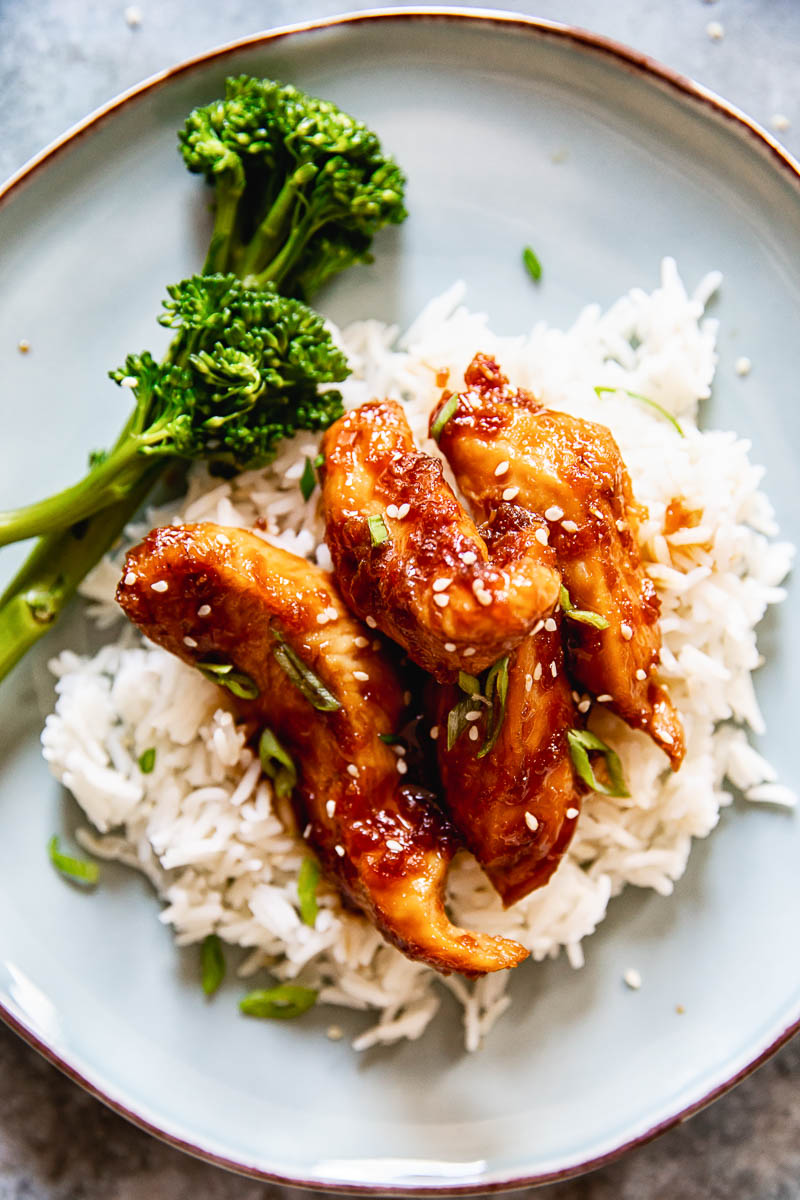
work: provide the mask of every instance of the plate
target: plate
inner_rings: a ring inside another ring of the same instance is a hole
[[[11,181],[0,208],[0,249],[4,456],[0,506],[34,498],[80,474],[88,447],[109,442],[122,420],[119,395],[103,377],[133,347],[159,348],[155,318],[165,284],[196,270],[203,257],[208,197],[176,155],[175,132],[192,106],[214,98],[228,72],[273,75],[335,100],[374,126],[408,171],[410,220],[379,239],[375,266],[349,273],[319,301],[339,321],[366,314],[402,323],[458,276],[468,280],[468,304],[488,310],[495,328],[520,333],[538,319],[567,324],[587,301],[610,302],[631,286],[654,287],[662,255],[673,254],[690,286],[712,267],[726,276],[715,312],[722,322],[718,379],[704,420],[750,436],[786,537],[798,540],[800,409],[796,402],[796,323],[800,291],[800,176],[774,142],[725,104],[622,47],[573,30],[496,13],[403,10],[344,18],[257,37],[223,48],[144,84],[88,120]],[[523,967],[513,975],[513,1008],[476,1055],[463,1053],[456,1006],[447,1001],[423,1042],[363,1054],[324,1037],[330,1014],[321,1009],[297,1023],[254,1024],[237,1017],[235,980],[209,1005],[199,989],[195,955],[176,951],[146,882],[121,868],[106,867],[98,894],[81,895],[53,873],[44,851],[49,835],[77,818],[37,754],[41,714],[53,701],[44,663],[60,644],[85,645],[86,628],[76,614],[0,688],[0,1001],[7,1021],[57,1064],[131,1119],[185,1149],[258,1177],[348,1191],[477,1191],[562,1177],[606,1160],[700,1107],[774,1049],[800,1022],[800,957],[797,953],[800,828],[791,813],[735,804],[710,840],[695,846],[687,873],[670,899],[628,889],[587,947],[587,966],[577,973],[563,961]],[[800,665],[799,603],[795,593],[762,631],[758,689],[770,731],[763,744],[784,779],[794,778],[794,685]],[[518,261],[524,244],[533,243],[546,268],[542,286],[534,289]],[[633,964],[644,977],[641,992],[629,992],[620,977]],[[744,353],[755,365],[748,380],[736,376],[733,364]],[[9,574],[22,552],[16,547],[0,555],[1,571]]]

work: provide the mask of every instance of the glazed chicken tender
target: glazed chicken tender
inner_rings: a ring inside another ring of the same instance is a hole
[[[427,793],[406,784],[398,771],[398,758],[380,738],[399,729],[403,707],[403,684],[385,651],[373,649],[368,630],[348,613],[329,574],[243,530],[202,524],[157,529],[129,553],[116,596],[124,611],[148,638],[215,678],[225,678],[238,698],[242,716],[257,728],[267,725],[293,756],[298,777],[293,797],[298,823],[332,881],[404,953],[441,971],[477,975],[517,965],[528,953],[515,942],[454,927],[444,911],[443,894],[448,865],[459,844],[456,833]]]
[[[401,406],[393,401],[372,401],[345,415],[325,433],[323,441],[322,495],[327,539],[341,593],[353,611],[401,645],[415,663],[441,680],[451,679],[459,669],[478,673],[514,648],[542,616],[548,614],[557,602],[560,582],[551,550],[535,536],[542,525],[529,518],[524,527],[513,521],[502,537],[492,538],[491,550],[445,480],[440,461],[417,450]]]
[[[682,723],[666,692],[652,677],[660,661],[659,600],[641,562],[637,537],[640,508],[634,500],[629,476],[611,433],[603,426],[544,408],[530,393],[512,388],[492,358],[478,354],[465,372],[465,389],[440,434],[439,444],[478,520],[488,520],[503,502],[503,492],[513,488],[516,503],[545,519],[570,603],[577,609],[597,614],[604,628],[567,620],[569,669],[580,684],[606,703],[632,727],[646,732],[667,754],[674,770],[679,767],[685,751]],[[451,398],[446,392],[432,416],[432,424]]]
[[[579,813],[581,792],[573,771],[566,732],[580,725],[564,670],[560,622],[552,617],[540,631],[527,637],[509,659],[505,710],[497,740],[488,752],[482,753],[490,716],[487,708],[476,701],[458,737],[452,738],[452,713],[455,705],[468,703],[456,687],[429,689],[429,708],[437,733],[436,742],[438,762],[448,808],[454,823],[507,907],[547,883],[571,840]]]

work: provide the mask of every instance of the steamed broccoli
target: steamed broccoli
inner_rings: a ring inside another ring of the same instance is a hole
[[[193,111],[178,138],[187,168],[204,174],[215,186],[215,224],[203,274],[171,287],[160,321],[177,332],[161,364],[146,353],[131,356],[111,378],[133,392],[135,407],[112,450],[91,455],[89,472],[81,482],[41,502],[0,515],[0,545],[38,535],[39,542],[0,599],[0,680],[48,629],[89,570],[116,539],[169,463],[206,458],[222,470],[234,471],[264,465],[273,457],[279,440],[299,429],[322,430],[341,414],[341,395],[329,387],[349,374],[344,356],[333,344],[321,318],[301,301],[349,264],[370,261],[369,246],[377,229],[404,219],[402,174],[370,130],[331,104],[274,81],[243,77],[227,81],[225,99]]]

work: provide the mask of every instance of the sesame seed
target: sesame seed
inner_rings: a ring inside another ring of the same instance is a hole
[[[476,652],[475,647],[466,647],[463,652],[463,657],[469,657],[473,656]]]
[[[227,535],[221,533],[216,536],[216,541],[219,545],[228,546],[231,544],[230,540]]]
[[[616,527],[619,532],[623,532],[626,527],[626,522],[622,519],[617,519],[615,523]]]
[[[344,1035],[342,1029],[337,1025],[330,1025],[325,1033],[329,1040],[336,1041],[341,1040]]]
[[[578,529],[578,525],[572,520],[563,520],[561,523],[563,531],[570,533],[575,533]]]
[[[365,622],[369,628],[373,629],[377,628],[377,622],[374,617],[370,616],[365,617]]]
[[[410,506],[408,503],[404,503],[399,507],[397,514],[397,518],[401,520],[405,518],[409,514],[410,510]]]
[[[518,495],[520,490],[518,486],[512,486],[505,489],[502,494],[502,499],[505,501],[511,501]]]
[[[198,642],[192,637],[187,635],[182,639],[185,645],[190,648],[197,648]]]
[[[356,765],[351,763],[347,767],[347,771],[353,778],[358,777],[359,773],[359,769]]]
[[[385,844],[388,850],[394,853],[401,853],[403,849],[402,843],[396,839],[392,838],[387,838]]]
[[[25,339],[21,339],[18,343],[17,347],[19,352],[23,354],[27,354],[30,350],[31,347],[29,342]]]
[[[526,692],[530,692],[532,690],[533,682],[533,676],[530,674],[526,674],[525,679],[525,688]]]
[[[534,626],[531,632],[531,636],[537,635],[544,627],[545,623],[543,619],[539,619]]]
[[[620,633],[624,640],[628,641],[632,639],[633,634],[633,630],[631,626],[624,622],[620,625]]]
[[[535,532],[534,536],[539,543],[543,545],[548,545],[549,535],[547,530],[543,528],[538,528]]]
[[[674,745],[674,739],[672,735],[667,731],[662,731],[660,735],[660,739],[664,744],[669,745]]]
[[[328,818],[333,818],[336,808],[336,800],[331,799],[326,802],[326,811]]]
[[[125,376],[120,381],[120,386],[127,389],[133,389],[137,387],[139,381],[137,377],[133,376]]]
[[[633,990],[637,990],[641,988],[642,984],[642,978],[640,973],[637,969],[630,967],[624,973],[623,978],[626,985]]]
[[[393,504],[389,504],[386,509],[386,515],[392,519],[396,519],[398,515],[398,507]]]
[[[603,703],[609,702],[613,700],[612,695],[604,693],[597,696],[596,698],[598,702]]]
[[[399,757],[404,757],[407,752],[406,747],[400,744],[394,744],[389,748]]]
[[[541,678],[543,673],[543,668],[540,662],[535,665],[533,675],[533,679],[538,682]]]
[[[443,645],[446,652],[451,653],[456,650],[456,644],[451,642],[447,642]]]
[[[127,586],[132,586],[136,581],[137,577],[135,573],[131,571],[126,573],[124,580],[124,584]]]
[[[533,813],[526,811],[525,814],[525,823],[530,830],[534,832],[539,828],[539,821]]]
[[[312,827],[311,823],[308,823],[304,829],[302,835],[304,839],[307,839],[311,833]]]
[[[334,848],[336,853],[340,857],[345,857],[345,851],[344,847],[340,844],[336,844]]]
[[[433,598],[435,604],[441,608],[446,607],[449,603],[449,598],[446,594],[438,593]]]
[[[552,618],[548,618],[544,624],[544,629],[548,632],[552,632],[556,631],[557,627],[557,622]]]
[[[408,770],[408,766],[406,762],[402,758],[398,758],[396,764],[396,768],[397,772],[401,775],[405,775]]]
[[[553,660],[550,665],[550,669],[552,677],[555,678],[557,677],[558,669],[555,660]]]
[[[745,356],[740,356],[735,363],[735,372],[741,377],[748,376],[752,368],[751,360]]]
[[[773,129],[778,132],[786,132],[790,127],[791,122],[785,114],[779,113],[774,113],[770,119],[770,124]]]
[[[481,715],[480,710],[469,710],[465,715],[465,719],[468,721],[474,721],[479,719]]]
[[[599,519],[603,519],[603,512],[597,506],[593,506],[590,511],[593,515]]]
[[[503,460],[495,467],[494,475],[499,478],[508,472],[510,465],[509,461]]]
[[[453,581],[452,578],[446,577],[439,577],[433,581],[432,585],[434,592],[442,591],[449,587]]]
[[[479,736],[479,732],[477,726],[472,725],[469,731],[469,735],[470,740],[476,741]]]
[[[557,506],[551,506],[544,513],[545,518],[549,521],[560,521],[564,514],[563,510]]]
[[[566,818],[572,820],[577,818],[579,814],[579,810],[575,807],[571,807],[567,809],[565,814]]]
[[[636,670],[635,676],[638,681],[643,681],[647,679],[647,673],[644,669],[640,668]]]
[[[157,581],[151,585],[151,590],[159,593],[163,593],[167,591],[169,586],[167,581],[161,580]]]
[[[476,597],[479,603],[484,606],[489,606],[492,602],[492,595],[487,591],[476,592]]]
[[[717,21],[712,21],[707,24],[706,29],[707,36],[713,41],[721,41],[724,37],[725,31],[723,25]]]
[[[579,713],[584,714],[590,710],[591,704],[590,700],[586,699],[581,701],[577,704],[577,709]]]
[[[440,731],[438,725],[434,725],[430,730],[429,735],[432,740],[437,740],[439,736]]]
[[[573,690],[571,694],[573,700],[576,704],[580,702],[581,696],[577,691]]]
[[[124,17],[127,24],[130,28],[136,28],[141,25],[142,19],[142,14],[141,10],[138,6],[132,5],[125,8],[124,13]]]
[[[472,551],[466,551],[461,554],[461,559],[465,564],[470,565],[476,563],[478,557],[476,553]]]
[[[337,609],[333,606],[329,606],[326,610],[329,622],[330,621],[338,619],[339,613]]]
[[[316,615],[316,622],[321,625],[325,624],[330,620],[327,610],[324,610]]]
[[[354,640],[354,644],[357,648],[361,649],[365,648],[369,645],[369,641],[366,637],[358,635]]]
[[[360,682],[365,682],[369,680],[369,674],[361,670],[355,670],[353,673],[353,678]]]
[[[203,618],[208,616],[211,612],[211,606],[207,604],[203,604],[197,611],[197,616]]]

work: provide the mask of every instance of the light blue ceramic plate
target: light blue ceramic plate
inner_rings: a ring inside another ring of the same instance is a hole
[[[367,313],[402,323],[458,276],[468,280],[470,304],[488,308],[494,327],[521,332],[536,318],[568,323],[588,300],[609,302],[633,285],[654,286],[663,254],[673,254],[690,285],[710,268],[722,269],[720,367],[706,419],[751,437],[785,534],[798,540],[798,314],[800,310],[800,179],[776,145],[722,103],[627,51],[590,36],[526,20],[439,10],[434,14],[379,14],[251,39],[153,80],[93,118],[10,185],[0,209],[0,369],[4,428],[0,507],[22,502],[78,476],[88,448],[108,442],[121,422],[120,395],[103,376],[131,348],[159,346],[154,320],[165,285],[197,268],[202,259],[207,196],[176,155],[175,132],[191,107],[216,95],[229,71],[275,75],[333,99],[374,125],[408,171],[410,220],[380,239],[375,267],[352,272],[323,297],[323,307],[339,320]],[[195,955],[176,952],[147,884],[123,869],[105,868],[98,894],[83,896],[55,876],[44,853],[48,837],[76,817],[38,756],[38,731],[51,697],[42,664],[58,643],[84,645],[85,629],[78,613],[0,688],[0,1004],[18,1032],[116,1108],[180,1146],[255,1175],[349,1190],[476,1190],[566,1175],[617,1153],[704,1104],[780,1043],[800,1020],[800,825],[786,812],[735,804],[709,842],[698,845],[673,899],[628,890],[587,948],[587,966],[576,973],[563,962],[520,968],[513,979],[513,1008],[477,1055],[463,1054],[456,1007],[447,1004],[423,1042],[360,1056],[324,1037],[330,1013],[313,1012],[297,1023],[255,1024],[237,1016],[235,982],[209,1006],[198,987]],[[770,729],[764,745],[787,783],[795,776],[800,621],[796,593],[763,630],[759,694]],[[533,288],[520,266],[520,249],[530,241],[546,266],[542,287]],[[633,994],[620,981],[627,966],[639,967],[646,984]],[[746,381],[732,370],[740,353],[755,363]],[[0,555],[4,577],[19,559],[16,548]],[[15,348],[21,337],[34,347],[25,358]]]

